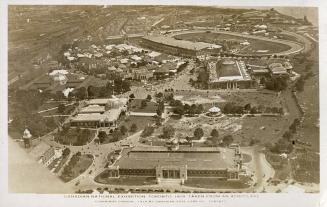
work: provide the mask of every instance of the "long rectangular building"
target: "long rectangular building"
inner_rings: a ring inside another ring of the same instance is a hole
[[[222,46],[203,42],[194,42],[183,40],[178,40],[171,37],[161,36],[147,36],[142,38],[141,44],[149,49],[169,54],[178,56],[187,57],[194,57],[205,54],[209,50],[213,52],[221,49],[221,47]]]
[[[235,180],[239,179],[239,173],[242,163],[242,155],[235,149],[224,148],[206,147],[199,147],[199,148],[184,146],[176,150],[172,150],[165,147],[155,146],[150,147],[137,147],[131,150],[124,150],[122,156],[109,170],[108,176],[118,178],[121,176],[141,176],[156,177],[157,181],[160,182],[166,179],[179,179],[182,183],[190,177],[211,177],[223,180]]]

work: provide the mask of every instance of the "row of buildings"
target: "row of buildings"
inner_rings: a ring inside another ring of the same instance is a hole
[[[209,74],[208,87],[211,89],[245,89],[252,88],[256,87],[256,80],[260,80],[260,78],[275,77],[282,77],[287,78],[291,76],[293,67],[288,61],[281,62],[274,62],[267,65],[246,65],[243,61],[228,59],[221,59],[216,62],[214,61],[207,63],[207,70]]]

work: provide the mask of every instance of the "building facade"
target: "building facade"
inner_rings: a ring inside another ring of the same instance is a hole
[[[119,178],[122,176],[143,176],[155,178],[159,183],[168,179],[178,180],[182,183],[190,178],[216,178],[219,180],[238,180],[242,165],[242,157],[239,151],[235,148],[226,148],[222,149],[211,147],[213,148],[204,148],[206,147],[196,148],[187,146],[183,146],[176,150],[170,150],[165,147],[148,147],[146,148],[138,147],[123,153],[122,157],[112,166],[109,167],[108,172],[108,176],[114,178]]]

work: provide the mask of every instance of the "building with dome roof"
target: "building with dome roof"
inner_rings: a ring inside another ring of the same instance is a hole
[[[207,115],[212,116],[217,116],[221,115],[221,109],[215,106],[213,107],[208,110],[209,112],[209,114]]]

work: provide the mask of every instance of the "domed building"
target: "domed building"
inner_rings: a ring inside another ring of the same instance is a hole
[[[211,116],[217,116],[221,115],[221,109],[215,106],[211,108],[210,107],[208,115]]]

